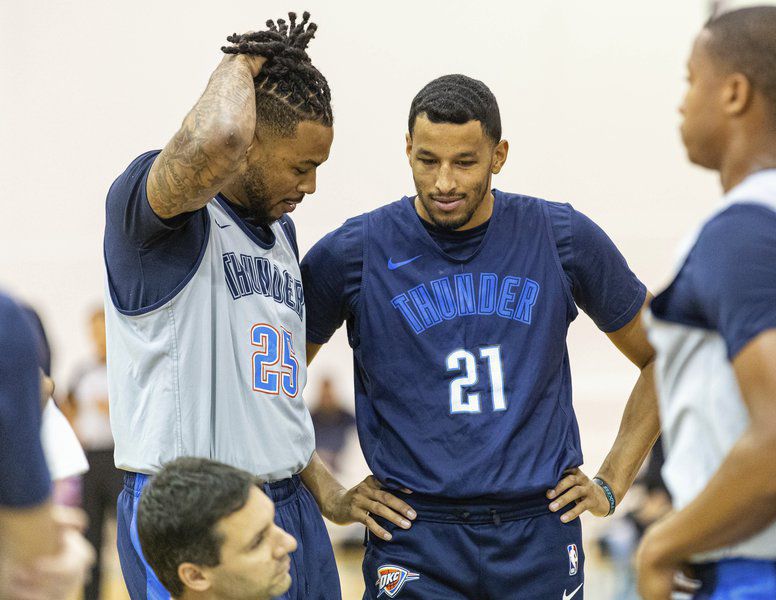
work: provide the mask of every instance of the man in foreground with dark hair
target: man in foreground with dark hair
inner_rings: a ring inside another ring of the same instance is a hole
[[[690,162],[719,172],[725,197],[685,246],[672,283],[650,303],[649,338],[657,352],[656,371],[666,462],[663,473],[676,510],[648,530],[643,539],[637,561],[640,594],[647,600],[669,600],[674,573],[689,563],[702,586],[694,599],[733,600],[762,600],[776,598],[776,351],[776,6],[739,9],[711,19],[696,38],[688,61],[689,87],[681,107],[683,140]]]
[[[491,189],[491,177],[501,171],[508,155],[496,99],[484,83],[462,75],[448,75],[432,81],[417,94],[410,109],[406,149],[417,193],[349,221],[316,244],[301,263],[307,304],[308,360],[346,319],[350,344],[354,348],[357,424],[365,457],[376,479],[418,511],[416,523],[397,526],[378,511],[371,516],[383,527],[380,535],[370,535],[363,567],[367,598],[470,598],[582,599],[584,578],[581,528],[577,517],[587,509],[598,515],[610,514],[627,490],[659,432],[651,381],[652,353],[638,315],[648,293],[604,231],[570,206]],[[578,468],[583,461],[572,401],[566,333],[580,305],[625,356],[641,369],[616,441],[594,483]]]
[[[196,458],[180,458],[165,465],[143,490],[137,516],[139,538],[144,555],[159,579],[175,598],[209,600],[263,600],[282,595],[291,586],[290,555],[297,547],[295,539],[274,523],[274,508],[270,499],[261,490],[261,482],[249,473],[218,462]]]
[[[369,507],[386,500],[400,510],[408,506],[365,482],[348,491],[334,480],[315,454],[312,421],[301,394],[306,382],[305,310],[294,225],[288,215],[316,186],[316,168],[327,160],[333,136],[329,86],[324,77],[313,65],[305,49],[317,30],[306,12],[299,23],[291,12],[289,20],[268,21],[268,30],[230,37],[225,56],[210,78],[207,88],[164,149],[141,154],[117,179],[108,193],[104,249],[107,272],[106,309],[110,409],[117,467],[127,472],[118,504],[118,544],[123,574],[133,600],[164,599],[170,597],[144,563],[133,528],[135,510],[144,484],[163,464],[183,455],[210,457],[245,470],[269,482],[268,493],[287,529],[305,547],[293,555],[293,580],[286,599],[339,599],[339,582],[333,552],[320,512],[336,522],[364,521]]]

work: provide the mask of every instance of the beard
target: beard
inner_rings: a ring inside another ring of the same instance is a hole
[[[256,166],[247,172],[243,180],[243,185],[245,192],[246,208],[251,214],[250,218],[255,224],[263,226],[268,225],[277,220],[271,213],[272,206],[270,193],[266,183],[266,179],[263,172],[260,167]]]
[[[463,200],[464,204],[459,210],[449,214],[439,212],[432,199],[423,192],[418,182],[414,179],[417,195],[433,225],[442,230],[453,231],[458,229],[469,223],[485,198],[489,180],[489,176],[477,184],[471,192],[465,194]]]

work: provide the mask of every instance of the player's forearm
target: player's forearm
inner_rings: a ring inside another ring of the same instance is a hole
[[[660,431],[658,405],[654,383],[654,364],[652,361],[643,367],[626,405],[615,442],[597,474],[610,485],[618,503],[622,500],[633,482],[641,466],[655,443]]]
[[[249,59],[241,55],[231,55],[225,57],[213,73],[203,94],[185,118],[180,129],[167,144],[155,161],[150,172],[147,186],[149,201],[155,212],[164,219],[201,208],[235,175],[255,134],[256,112],[254,84]]]
[[[689,505],[663,520],[649,533],[652,550],[657,554],[657,562],[662,558],[674,561],[684,561],[695,554],[721,548],[744,540],[766,527],[776,519],[776,463],[769,459],[776,454],[776,435],[750,428],[738,441],[707,485]]]
[[[231,158],[237,160],[252,141],[256,125],[256,110],[254,81],[248,57],[241,55],[233,55],[224,57],[213,73],[203,94],[187,116],[194,130],[202,132],[198,140],[191,141],[200,144],[211,144],[229,152]]]
[[[317,452],[313,452],[312,458],[306,468],[300,472],[300,476],[305,485],[311,492],[323,515],[328,517],[329,507],[336,496],[344,494],[347,490],[343,487],[331,473],[320,458]]]

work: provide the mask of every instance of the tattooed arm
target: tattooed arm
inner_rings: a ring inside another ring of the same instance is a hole
[[[154,161],[147,178],[147,196],[151,207],[158,216],[165,219],[202,208],[236,173],[254,136],[256,121],[256,111],[253,79],[258,73],[265,59],[259,56],[239,55],[227,55],[212,74],[206,90],[184,120],[181,127]]]

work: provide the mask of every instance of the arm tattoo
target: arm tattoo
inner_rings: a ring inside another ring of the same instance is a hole
[[[254,134],[256,121],[254,84],[248,67],[237,58],[222,63],[213,73],[204,93],[184,120],[181,127],[158,156],[150,171],[147,186],[149,202],[159,217],[167,218],[202,208],[236,171]]]

